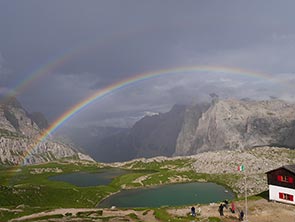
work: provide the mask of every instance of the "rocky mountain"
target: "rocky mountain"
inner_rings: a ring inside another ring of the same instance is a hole
[[[95,151],[95,156],[92,156],[97,160],[107,162],[128,160],[139,157],[150,157],[162,155],[167,156],[171,156],[175,151],[176,140],[181,129],[183,121],[185,106],[181,105],[176,105],[168,112],[150,116],[146,116],[134,124],[132,128],[102,139],[97,145]]]
[[[166,156],[171,156],[175,151],[176,140],[181,129],[183,122],[185,107],[184,105],[174,105],[170,111],[166,113],[150,116],[146,116],[139,121],[135,123],[135,124],[130,131],[129,137],[132,142],[132,146],[136,151],[136,157],[150,157],[163,155]]]
[[[189,149],[192,145],[194,142],[194,133],[197,129],[199,124],[199,120],[205,112],[209,109],[210,105],[205,103],[203,104],[198,104],[191,106],[186,107],[183,120],[182,127],[177,136],[176,142],[175,149],[173,154],[177,156],[178,155],[188,154],[189,153]]]
[[[138,121],[130,130],[115,134],[101,140],[96,149],[96,157],[106,158],[110,161],[121,161],[139,157],[170,156],[179,156],[191,155],[202,152],[220,150],[232,150],[266,146],[273,146],[295,148],[295,105],[281,100],[275,99],[263,101],[255,101],[248,99],[237,100],[237,99],[220,100],[214,97],[211,104],[197,104],[189,106],[175,106],[167,113],[151,116],[147,116]]]
[[[93,161],[91,158],[78,152],[72,147],[63,143],[49,139],[40,143],[36,143],[36,139],[42,132],[42,131],[48,124],[46,120],[42,114],[35,114],[37,113],[30,114],[23,108],[16,98],[1,99],[0,106],[0,164],[10,164],[14,165],[21,164],[30,164],[44,162],[64,158],[85,159]]]
[[[200,115],[196,115],[194,109],[186,109],[185,120],[177,140],[175,155],[189,155],[207,151],[227,149],[232,150],[269,145],[270,146],[274,145],[284,147],[295,148],[295,104],[291,104],[281,100],[256,101],[246,100],[216,100],[211,105],[208,110]]]

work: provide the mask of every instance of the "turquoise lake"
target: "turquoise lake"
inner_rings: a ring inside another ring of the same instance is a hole
[[[96,186],[101,185],[106,185],[110,183],[115,178],[121,175],[128,173],[128,171],[127,170],[117,169],[103,169],[99,171],[94,173],[84,172],[80,172],[65,174],[58,175],[50,177],[49,176],[49,180],[67,182],[80,187]]]
[[[99,203],[98,207],[109,207],[113,206],[120,207],[149,207],[172,206],[193,205],[198,203],[203,204],[222,201],[226,199],[230,200],[234,198],[234,193],[225,189],[224,187],[213,183],[198,183],[196,182],[194,183],[171,184],[150,188],[136,189],[130,190],[124,190],[118,193],[111,196]]]

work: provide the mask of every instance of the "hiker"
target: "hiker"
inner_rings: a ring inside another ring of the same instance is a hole
[[[224,216],[223,211],[224,205],[221,203],[218,209],[218,210],[220,214],[220,216]]]
[[[243,210],[240,211],[239,219],[241,222],[242,220],[243,222],[244,214]]]
[[[195,206],[191,207],[191,215],[195,217],[196,216],[195,207],[193,207]]]
[[[231,204],[230,212],[231,211],[234,215],[235,211],[235,205],[233,201]]]
[[[229,203],[227,199],[222,202],[224,202],[224,206],[227,210],[228,209],[228,205]]]

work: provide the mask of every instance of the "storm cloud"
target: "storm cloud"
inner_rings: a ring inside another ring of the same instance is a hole
[[[127,124],[147,112],[166,112],[176,103],[187,104],[210,99],[209,94],[214,92],[223,98],[235,97],[240,98],[246,97],[260,99],[267,99],[271,96],[293,101],[295,91],[292,86],[295,81],[295,50],[294,1],[273,1],[269,0],[253,1],[232,0],[228,1],[182,1],[162,0],[140,1],[134,0],[80,1],[76,0],[50,1],[27,0],[18,2],[3,0],[0,4],[0,93],[2,94],[15,87],[38,71],[46,68],[48,74],[36,81],[18,95],[19,99],[29,111],[41,111],[52,121],[74,105],[97,91],[115,83],[139,74],[178,67],[200,66],[233,67],[267,74],[269,78],[260,78],[247,75],[233,75],[222,73],[199,72],[195,73],[180,73],[173,75],[164,75],[134,84],[93,103],[71,120],[73,124],[90,123]]]

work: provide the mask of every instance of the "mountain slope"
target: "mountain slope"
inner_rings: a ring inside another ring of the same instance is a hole
[[[37,144],[36,139],[43,132],[38,126],[44,127],[48,124],[42,114],[35,115],[37,114],[30,115],[14,97],[0,101],[0,163],[16,165],[21,164],[29,164],[45,162],[63,158],[86,159],[93,161],[90,157],[77,152],[73,147],[51,139],[45,141]],[[34,122],[36,115],[39,121]]]
[[[250,147],[269,145],[285,146],[290,147],[295,147],[294,132],[295,108],[295,104],[290,104],[280,100],[258,101],[226,100],[221,101],[217,101],[211,105],[209,109],[198,118],[191,114],[192,111],[187,112],[185,117],[186,121],[183,126],[178,139],[175,154],[180,155],[188,155],[206,151],[226,149],[242,149]],[[197,127],[189,127],[193,123]],[[180,139],[182,138],[189,138],[187,139]]]
[[[140,157],[166,156],[170,156],[174,153],[177,137],[182,125],[185,106],[179,105],[175,105],[169,112],[151,116],[144,116],[141,120],[137,121],[131,129],[123,131],[114,135],[109,136],[101,140],[97,147],[94,159],[108,162],[129,160],[133,158]]]

